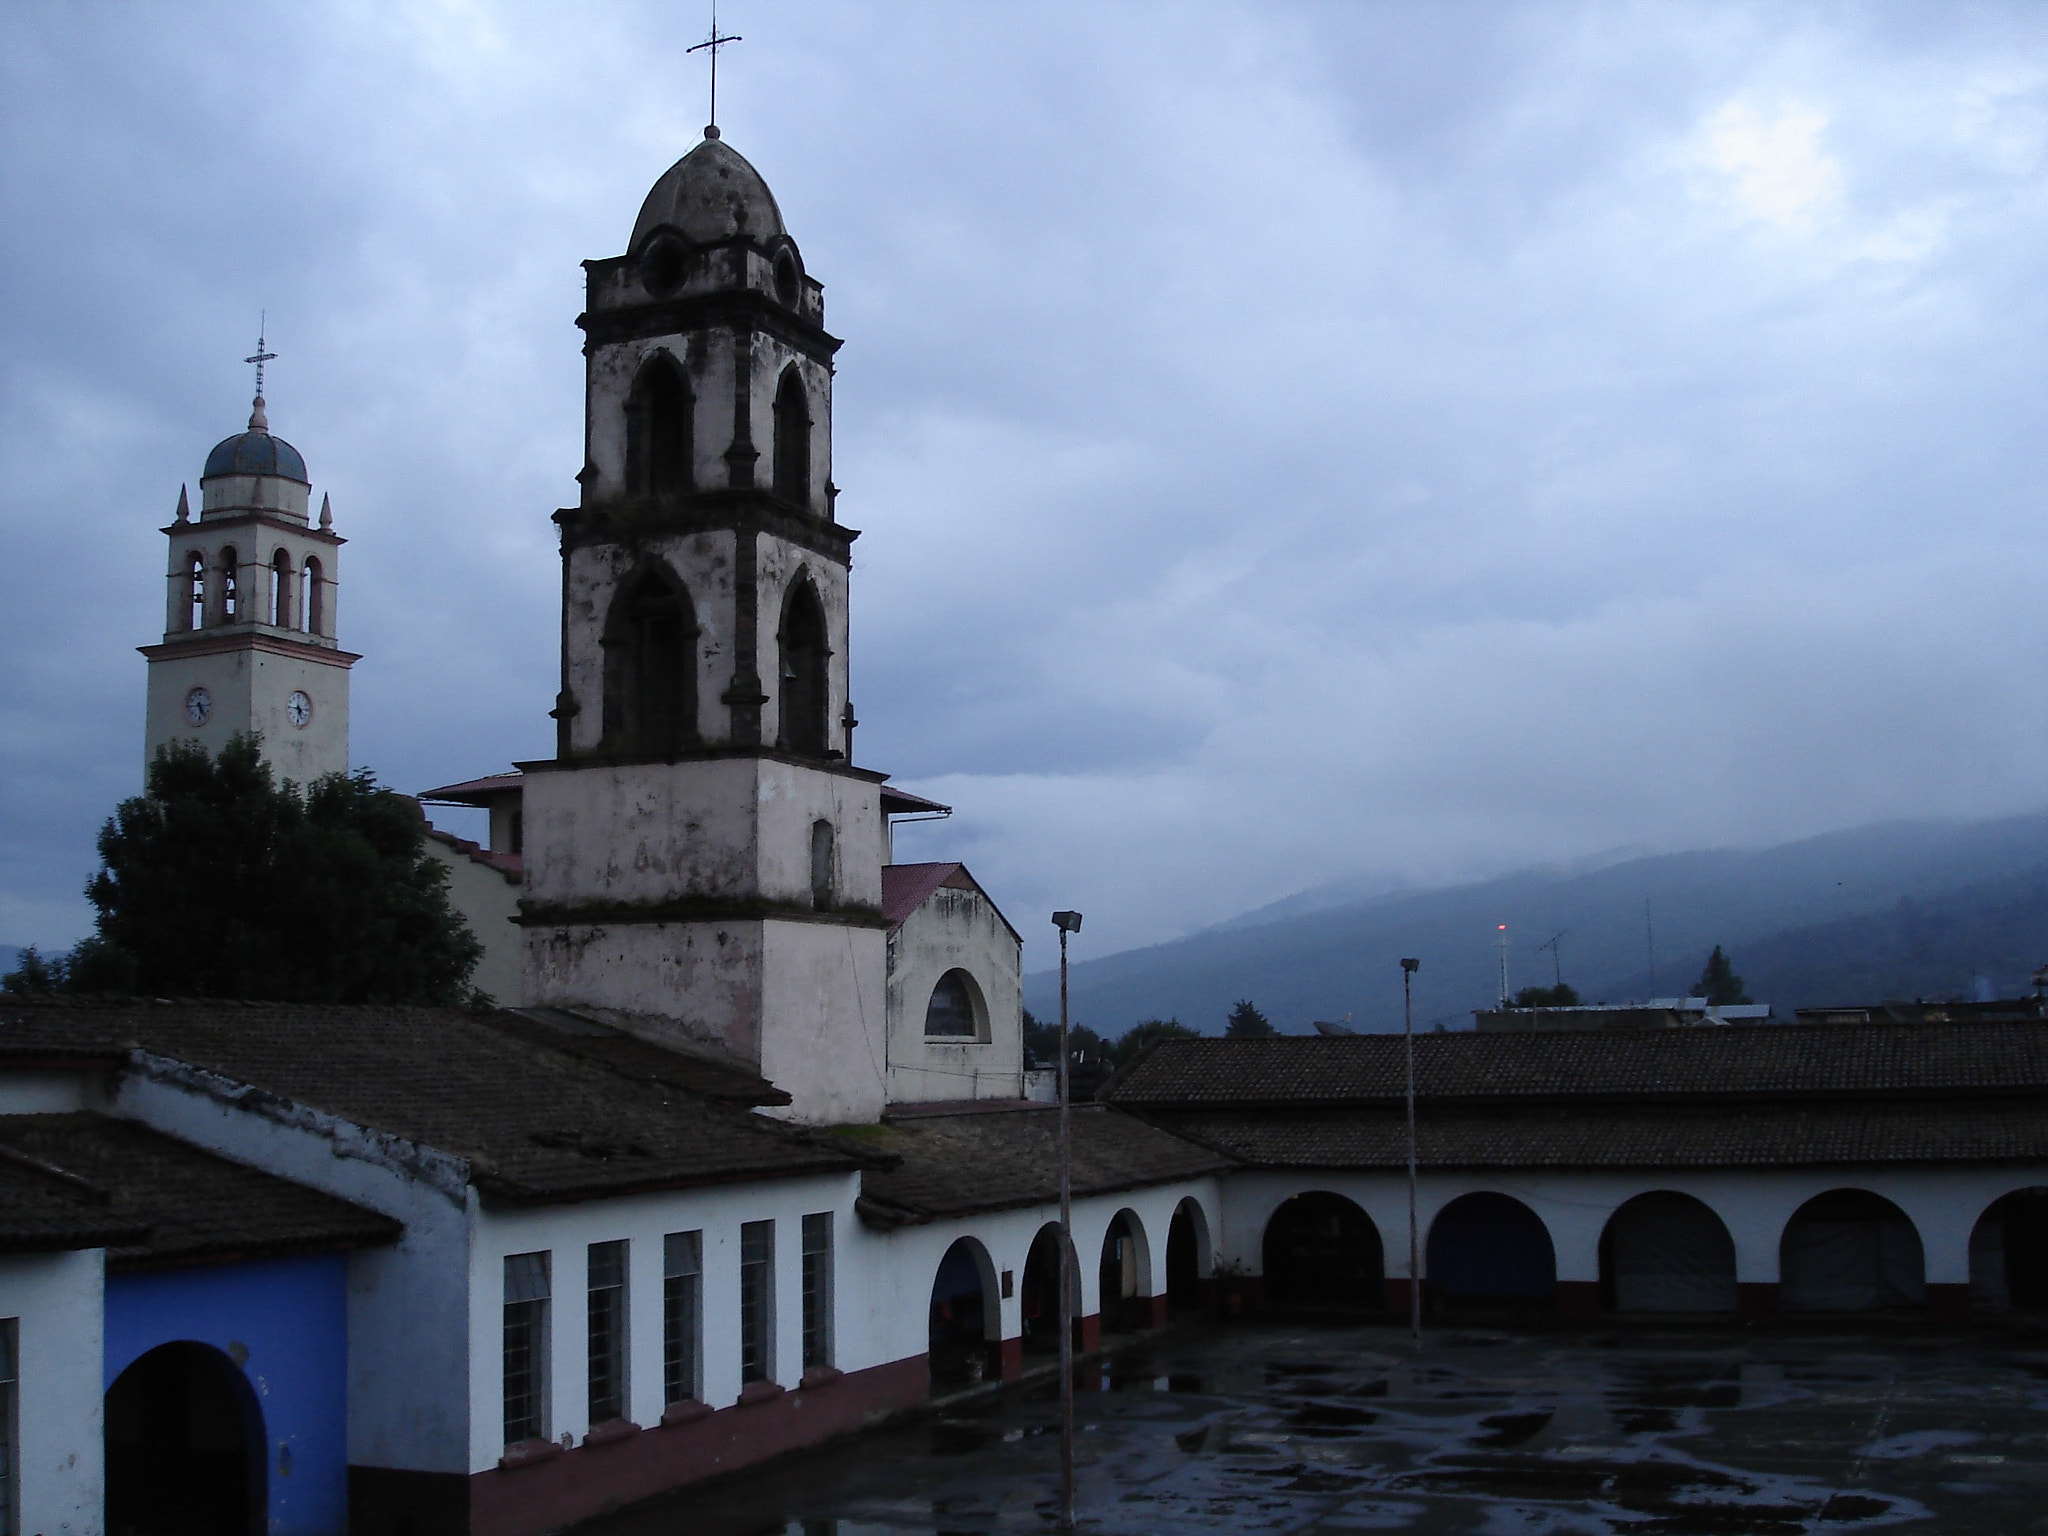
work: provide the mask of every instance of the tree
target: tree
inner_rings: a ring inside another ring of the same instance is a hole
[[[1569,1007],[1579,1005],[1580,997],[1569,984],[1559,983],[1550,987],[1524,987],[1515,994],[1513,1006],[1517,1008]]]
[[[1277,1032],[1264,1015],[1250,999],[1241,999],[1233,1007],[1228,1017],[1225,1033],[1228,1038],[1262,1038],[1274,1036]]]
[[[1722,947],[1716,944],[1693,991],[1711,1006],[1752,1003],[1742,979],[1736,974]]]
[[[1155,1040],[1178,1038],[1199,1038],[1199,1032],[1179,1022],[1177,1018],[1165,1019],[1154,1018],[1136,1024],[1108,1048],[1110,1057],[1118,1066],[1130,1060]]]
[[[22,994],[59,992],[66,989],[69,966],[66,956],[43,957],[34,945],[20,951],[17,968],[0,977],[0,991]]]
[[[421,822],[412,801],[378,786],[369,771],[324,776],[305,788],[275,782],[255,736],[236,736],[213,758],[193,742],[161,747],[149,770],[147,795],[123,802],[98,836],[103,867],[85,889],[97,910],[96,932],[66,960],[68,989],[305,1002],[456,1004],[470,999],[468,979],[482,948],[447,902],[445,869],[422,847]]]

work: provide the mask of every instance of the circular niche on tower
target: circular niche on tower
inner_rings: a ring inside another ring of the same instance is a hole
[[[690,253],[687,244],[675,234],[666,231],[657,235],[646,247],[639,258],[639,275],[644,288],[652,297],[665,298],[681,286],[687,269]]]

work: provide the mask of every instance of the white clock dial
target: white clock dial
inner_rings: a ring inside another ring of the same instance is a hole
[[[288,721],[295,727],[303,728],[312,719],[313,705],[308,694],[301,690],[295,690],[289,696],[286,702],[286,713]]]
[[[190,723],[196,726],[204,724],[210,716],[213,704],[209,690],[203,686],[192,688],[187,694],[184,701],[184,709]]]

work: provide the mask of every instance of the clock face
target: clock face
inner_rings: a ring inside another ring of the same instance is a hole
[[[308,694],[301,690],[295,690],[288,697],[285,710],[288,721],[295,727],[302,728],[308,724],[313,714],[313,704]]]
[[[184,709],[189,722],[194,726],[202,725],[209,719],[213,706],[210,692],[206,687],[193,687],[184,698]]]

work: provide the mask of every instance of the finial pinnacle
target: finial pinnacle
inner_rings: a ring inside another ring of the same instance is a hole
[[[181,484],[180,494],[178,500],[175,516],[175,521],[182,524],[190,521],[190,515],[188,491],[186,484]]]
[[[721,138],[720,131],[715,123],[706,125],[703,131],[703,137],[708,140],[716,140]]]
[[[318,522],[319,528],[324,531],[331,529],[332,519],[330,496],[324,492]]]
[[[249,430],[268,432],[268,426],[265,400],[259,393],[254,399],[248,425]]]

